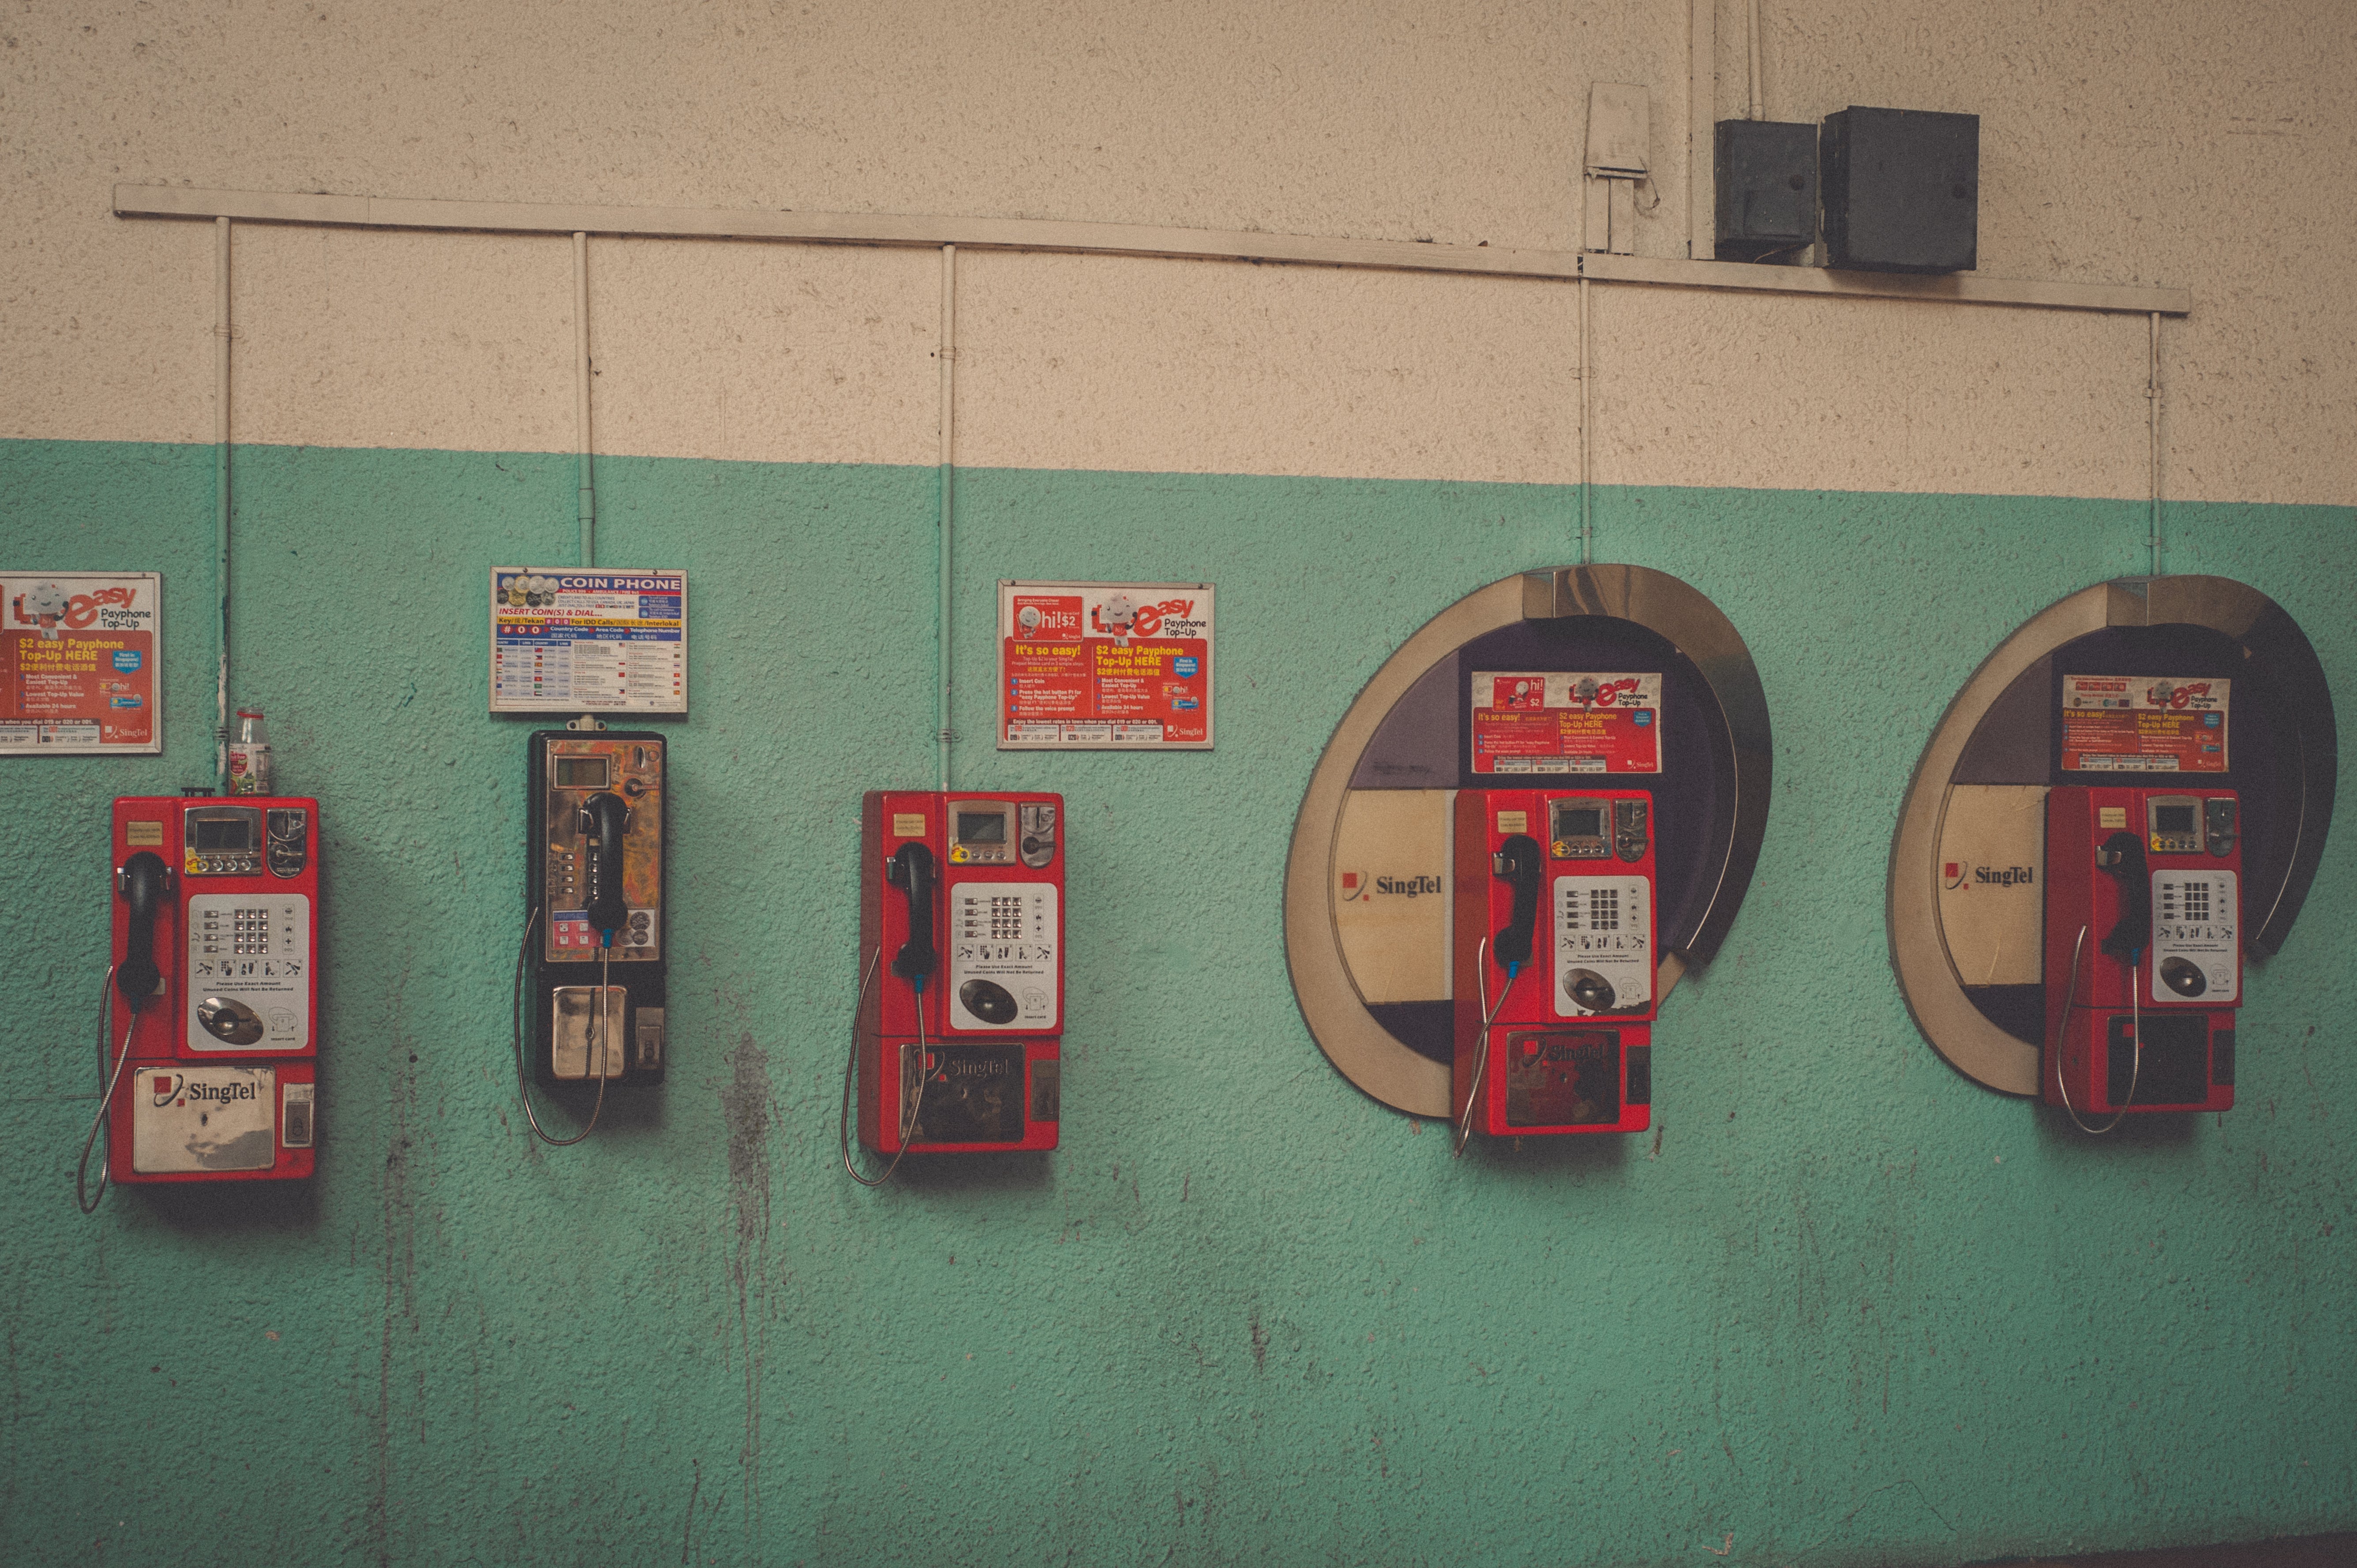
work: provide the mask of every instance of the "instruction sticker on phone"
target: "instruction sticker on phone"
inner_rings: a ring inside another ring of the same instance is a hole
[[[2066,771],[2124,772],[2226,772],[2228,766],[2228,725],[2232,681],[2223,678],[2064,674],[2061,697],[2061,768]]]
[[[1481,774],[1573,775],[1657,773],[1661,771],[1662,677],[1659,673],[1476,671],[1470,678],[1473,771]]]

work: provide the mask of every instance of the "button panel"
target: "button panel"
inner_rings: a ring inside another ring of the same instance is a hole
[[[185,1036],[191,1049],[301,1050],[310,1045],[310,899],[304,895],[257,893],[196,894],[188,900],[188,1011]]]

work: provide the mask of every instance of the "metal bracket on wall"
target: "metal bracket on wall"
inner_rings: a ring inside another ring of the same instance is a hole
[[[2193,307],[2189,289],[2007,279],[1962,274],[1941,276],[1848,273],[1746,263],[1384,240],[1365,240],[1039,220],[414,199],[127,185],[114,187],[113,211],[122,218],[231,219],[242,221],[429,231],[761,240],[800,242],[1135,255],[1570,280],[1579,278],[1710,289],[2183,316]]]

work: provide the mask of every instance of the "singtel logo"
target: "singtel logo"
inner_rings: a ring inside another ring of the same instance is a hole
[[[1943,884],[1948,890],[1967,890],[1974,886],[2009,886],[2033,885],[2036,874],[2031,867],[2017,865],[2008,866],[1970,865],[1960,863],[1945,863],[1943,866]]]
[[[251,1081],[237,1081],[226,1083],[185,1082],[177,1075],[158,1075],[155,1077],[152,1086],[155,1105],[161,1107],[183,1097],[199,1102],[211,1101],[218,1105],[257,1099],[259,1085]]]
[[[1379,875],[1370,881],[1358,872],[1343,872],[1341,875],[1341,889],[1344,902],[1360,901],[1371,896],[1393,896],[1412,898],[1426,895],[1440,895],[1444,890],[1441,878],[1432,875]]]

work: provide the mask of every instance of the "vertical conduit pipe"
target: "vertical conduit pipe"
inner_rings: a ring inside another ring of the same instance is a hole
[[[1577,349],[1580,403],[1578,443],[1579,562],[1583,566],[1592,564],[1592,487],[1590,434],[1591,418],[1589,334],[1589,279],[1583,274],[1578,280]]]
[[[2163,568],[2163,542],[2161,520],[2161,457],[2159,426],[2159,368],[2160,313],[2153,312],[2149,319],[2147,386],[2149,484],[2148,542],[2150,575],[2161,575]]]
[[[942,246],[940,344],[940,415],[938,555],[937,697],[938,789],[947,791],[952,786],[952,553],[954,474],[955,245]]]
[[[1760,0],[1749,0],[1747,34],[1749,67],[1749,119],[1757,121],[1765,118],[1761,58]]]
[[[586,569],[595,566],[596,503],[591,447],[591,375],[588,316],[589,307],[586,232],[575,231],[573,241],[576,378],[576,404],[578,564]]]
[[[231,630],[231,220],[224,216],[216,220],[216,516],[217,664],[216,791],[226,796],[229,787]]]

